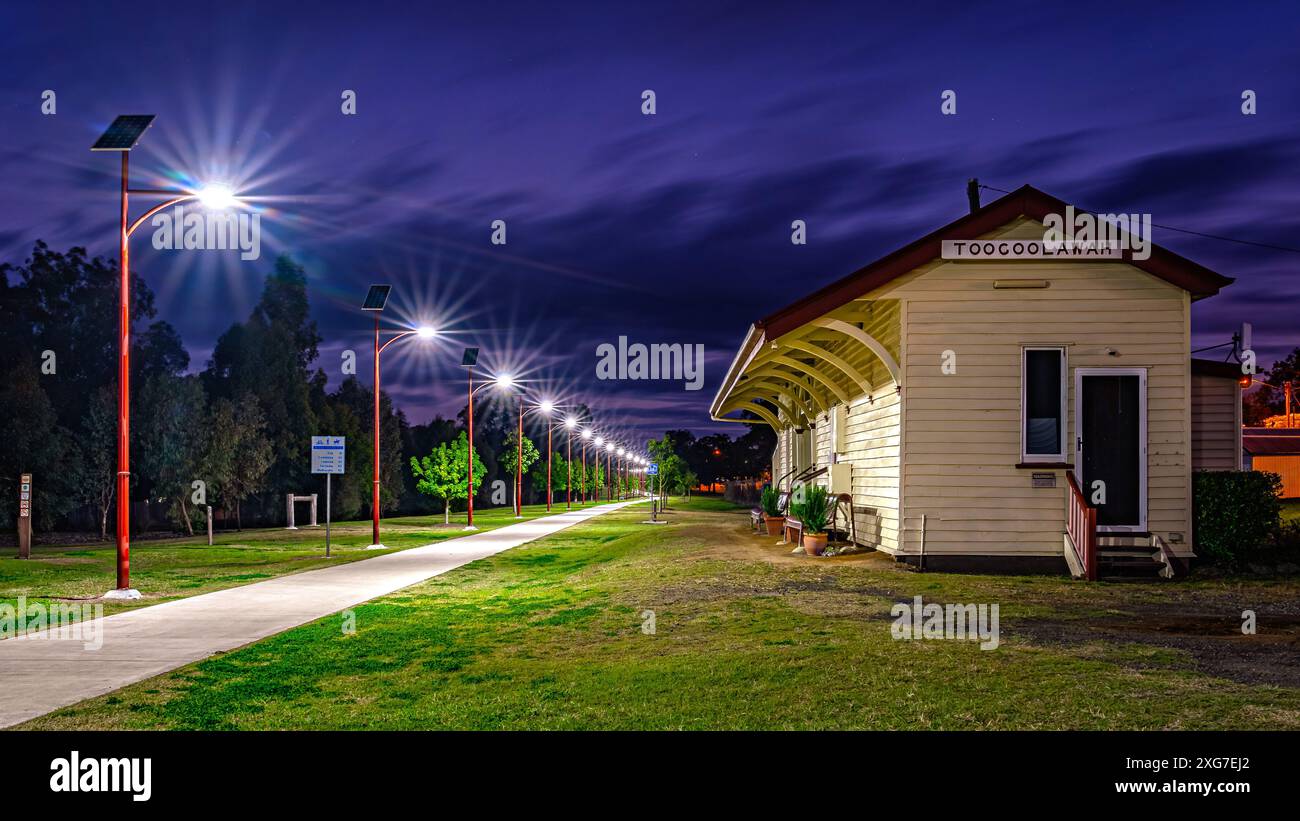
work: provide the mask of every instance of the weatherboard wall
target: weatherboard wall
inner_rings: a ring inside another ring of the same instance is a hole
[[[1148,437],[1148,526],[1182,555],[1190,554],[1191,388],[1189,360],[1190,298],[1185,291],[1122,262],[1060,263],[1042,262],[962,263],[934,261],[866,296],[904,300],[902,441],[902,551],[917,554],[921,548],[921,515],[925,516],[925,553],[1009,556],[1060,556],[1068,490],[1063,469],[1020,469],[1021,350],[1026,344],[1067,346],[1068,442],[1074,442],[1074,369],[1080,367],[1122,367],[1147,369]],[[997,290],[993,281],[1016,278],[1047,279],[1047,289]],[[1038,222],[1022,220],[990,236],[1042,236]],[[940,368],[944,351],[956,353],[957,372],[946,376]],[[1055,488],[1032,487],[1033,472],[1054,474]]]

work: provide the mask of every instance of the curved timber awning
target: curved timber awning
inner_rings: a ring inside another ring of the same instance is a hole
[[[774,340],[767,337],[761,323],[752,326],[712,404],[711,415],[715,420],[770,424],[776,430],[805,426],[833,407],[899,384],[899,366],[887,340],[878,339],[869,329],[888,328],[897,321],[897,308],[864,303],[812,320]],[[757,407],[764,412],[747,419],[728,415],[740,411],[750,411]],[[755,399],[768,403],[768,407],[757,406]],[[891,337],[896,345],[897,332]]]

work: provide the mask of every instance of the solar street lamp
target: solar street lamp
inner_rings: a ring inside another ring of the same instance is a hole
[[[468,530],[476,529],[473,523],[474,484],[473,478],[474,464],[474,453],[473,400],[476,390],[474,386],[473,370],[476,365],[479,352],[478,347],[466,347],[463,352],[461,367],[466,368],[468,377],[468,402],[467,406],[468,446],[467,513],[467,526],[463,529]],[[489,381],[488,385],[495,384]]]
[[[619,460],[618,473],[619,480],[616,484],[617,492],[617,499],[622,500],[624,488],[625,464],[624,458],[625,451],[623,447],[618,447],[615,452]]]
[[[129,509],[130,441],[129,363],[131,323],[129,237],[144,223],[162,210],[187,201],[198,199],[210,208],[229,207],[237,201],[230,189],[223,186],[209,186],[196,191],[165,189],[134,189],[129,187],[129,155],[155,119],[155,115],[119,115],[92,146],[91,151],[119,152],[121,170],[119,224],[119,342],[120,350],[118,374],[118,467],[116,481],[116,588],[105,594],[105,598],[122,599],[138,599],[141,594],[130,586],[130,513]],[[166,197],[165,201],[148,209],[134,221],[129,220],[130,195],[146,197]]]
[[[606,474],[605,479],[606,501],[613,501],[612,466],[612,458],[616,445],[611,441],[605,443],[606,459]]]
[[[374,314],[373,404],[373,473],[372,496],[372,542],[367,549],[386,549],[380,540],[380,426],[381,354],[390,345],[398,340],[414,336],[425,342],[436,337],[436,330],[430,326],[424,325],[417,328],[396,333],[381,343],[380,330],[380,317],[391,292],[392,286],[378,284],[370,286],[362,306],[363,310]]]
[[[519,394],[518,415],[515,504],[515,518],[522,518],[522,457],[523,417],[526,410],[538,412],[549,417],[555,407],[553,402],[549,400],[543,400],[532,403],[526,402],[525,394],[522,389]],[[548,456],[547,477],[547,510],[551,510],[551,448],[553,424],[548,417],[547,428]],[[513,384],[508,381],[506,385]]]
[[[577,420],[572,416],[568,416],[564,422],[567,432],[566,478],[566,511],[571,509],[572,495],[572,443],[573,431],[577,424]]]
[[[549,513],[552,508],[552,456],[553,452],[552,445],[552,438],[555,422],[550,418],[554,408],[554,403],[548,400],[544,400],[536,406],[542,414],[548,417],[547,422],[547,475],[546,508]]]
[[[593,437],[593,432],[590,428],[586,428],[581,431],[582,443],[583,475],[582,492],[582,503],[584,507],[587,502],[587,489],[589,484],[587,462],[587,444]]]

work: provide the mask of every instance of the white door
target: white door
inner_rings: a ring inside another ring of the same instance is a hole
[[[1147,528],[1147,471],[1148,449],[1146,407],[1147,380],[1145,368],[1075,368],[1075,433],[1074,474],[1086,498],[1097,505],[1098,530],[1104,532],[1144,532]]]

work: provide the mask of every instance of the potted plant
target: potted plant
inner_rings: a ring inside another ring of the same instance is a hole
[[[780,535],[784,520],[779,504],[779,493],[773,485],[769,484],[763,489],[760,499],[760,506],[763,512],[768,535],[773,536]]]
[[[803,542],[804,552],[809,555],[820,556],[826,549],[828,538],[827,527],[830,511],[830,499],[828,491],[824,487],[814,486],[806,489],[801,510],[800,520],[803,524]]]

